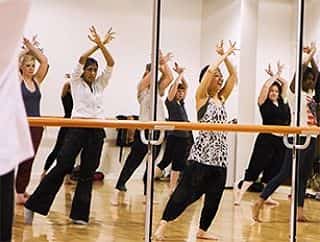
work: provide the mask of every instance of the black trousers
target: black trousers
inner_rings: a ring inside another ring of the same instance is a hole
[[[127,182],[144,159],[148,151],[148,149],[147,145],[143,144],[140,138],[140,132],[141,131],[137,130],[135,132],[135,136],[133,144],[132,144],[130,152],[121,171],[115,188],[119,190],[122,190],[126,183]],[[146,169],[143,177],[144,185],[144,194],[146,194],[147,167]],[[155,152],[154,151],[155,157],[157,157],[160,151],[161,147],[161,145],[157,146],[154,146]],[[147,138],[148,136],[148,132],[146,130],[145,134]],[[160,135],[156,132],[155,134],[156,138]]]
[[[157,166],[162,170],[164,170],[171,162],[172,164],[172,170],[175,171],[182,171],[185,169],[186,163],[187,158],[189,154],[189,152],[193,143],[193,139],[192,136],[188,138],[184,138],[175,136],[170,134],[167,138],[166,148],[164,153],[163,158],[159,164]]]
[[[14,212],[14,171],[12,171],[4,175],[0,176],[0,242],[7,242],[11,241],[12,233],[12,227]]]
[[[64,177],[73,169],[76,156],[81,152],[80,174],[74,195],[70,216],[71,219],[87,221],[89,220],[93,177],[94,172],[98,168],[105,135],[104,129],[76,128],[70,128],[66,134],[65,141],[57,158],[57,164],[43,179],[35,191],[26,202],[25,207],[33,211],[43,215],[47,215],[57,193],[62,185]]]
[[[203,208],[202,209],[200,220],[200,229],[207,231],[213,220],[218,210],[225,186],[226,180],[226,173],[227,171],[225,167],[219,167],[206,165],[196,162],[191,162],[184,171],[182,178],[169,200],[164,211],[162,219],[166,221],[171,221],[175,219],[190,205],[205,195]]]
[[[61,150],[63,144],[67,131],[70,128],[65,127],[61,127],[59,130],[55,146],[54,147],[50,154],[48,156],[45,163],[44,170],[47,171],[48,171],[56,159],[60,150]]]
[[[310,146],[304,150],[300,150],[300,160],[298,168],[300,172],[299,180],[298,195],[298,206],[303,208],[304,204],[304,199],[307,186],[307,181],[310,176],[312,171],[312,167],[315,156],[316,138],[311,138]],[[266,200],[287,178],[289,178],[292,173],[292,150],[288,148],[285,155],[285,159],[282,166],[280,171],[267,185],[264,189],[260,196],[262,198]],[[301,136],[300,141],[302,143],[304,143],[306,138]],[[292,138],[289,138],[290,142],[292,143]]]
[[[257,136],[254,147],[248,167],[246,171],[244,180],[253,182],[257,180],[260,174],[263,173],[262,182],[267,184],[274,176],[278,174],[282,166],[284,158],[285,153],[287,149],[283,143],[283,139],[281,136],[277,136],[270,134],[264,134],[262,133]]]

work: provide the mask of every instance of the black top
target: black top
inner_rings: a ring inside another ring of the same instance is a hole
[[[281,100],[279,100],[278,105],[278,106],[273,103],[270,99],[268,99],[259,107],[263,122],[264,125],[290,125],[291,121],[291,117],[289,105]]]
[[[73,105],[73,100],[72,96],[70,92],[69,93],[68,91],[66,95],[61,97],[62,102],[65,114],[64,117],[66,118],[70,118],[72,113]]]
[[[177,102],[176,100],[169,101],[167,97],[165,104],[167,108],[169,116],[168,120],[171,121],[182,121],[189,122],[188,117],[186,111],[184,107],[184,101]],[[184,131],[176,130],[174,131],[170,131],[169,130],[168,135],[173,135],[179,137],[186,138],[191,136],[190,132],[188,131]]]
[[[206,112],[207,108],[209,103],[210,97],[209,97],[204,105],[200,107],[200,108],[197,113],[197,117],[198,121],[200,121]]]
[[[32,80],[34,84],[36,89],[33,92],[28,89],[25,84],[23,80],[21,83],[21,87],[22,95],[24,103],[27,116],[34,117],[39,117],[40,115],[40,103],[41,95],[40,90],[36,81]]]

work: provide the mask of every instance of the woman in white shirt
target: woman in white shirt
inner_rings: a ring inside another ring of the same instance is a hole
[[[111,201],[112,205],[116,206],[120,203],[123,197],[120,192],[127,192],[126,184],[127,182],[142,162],[147,154],[148,148],[146,144],[143,144],[140,138],[140,132],[138,129],[135,133],[135,137],[129,154],[126,159],[125,163],[121,171],[115,187],[114,195]],[[139,120],[144,121],[148,121],[152,120],[152,101],[151,78],[151,64],[148,64],[142,79],[139,83],[137,89],[137,98],[140,105],[140,109]],[[160,71],[162,74],[158,83],[157,102],[157,121],[165,121],[165,110],[163,101],[162,96],[164,95],[165,89],[169,86],[173,79],[172,73],[167,63],[171,58],[172,54],[170,53],[163,55],[160,51]],[[143,179],[144,183],[144,194],[146,194],[146,185],[147,175],[145,170]],[[160,150],[160,145],[155,148],[155,157],[157,157]],[[148,131],[145,132],[146,137],[148,137]],[[155,133],[156,137],[159,133]]]
[[[31,224],[33,217],[33,211],[43,215],[47,215],[57,193],[63,182],[65,175],[71,171],[74,165],[76,156],[81,152],[80,174],[73,200],[70,217],[75,224],[87,224],[89,220],[90,207],[92,188],[92,179],[95,171],[99,165],[102,148],[105,136],[105,131],[101,128],[70,128],[65,138],[65,141],[57,158],[57,164],[43,179],[35,191],[30,197],[25,205],[25,223]],[[105,119],[103,104],[103,92],[111,76],[114,61],[111,55],[102,42],[94,27],[91,27],[89,39],[97,45],[81,56],[78,64],[71,77],[71,90],[74,103],[74,107],[72,113],[72,118],[82,118]],[[98,67],[97,61],[89,56],[93,54],[98,49],[100,49],[107,64],[101,75],[96,78]],[[109,43],[114,38],[110,28],[106,37]]]

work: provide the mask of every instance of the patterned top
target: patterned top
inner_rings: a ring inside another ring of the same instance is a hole
[[[213,166],[226,167],[227,165],[227,161],[228,147],[226,142],[227,138],[226,133],[221,131],[200,131],[191,149],[190,154],[188,159],[207,165]],[[201,113],[204,109],[203,115],[198,115],[199,122],[216,123],[227,123],[227,115],[224,104],[220,105],[215,103],[212,99],[208,99],[207,103],[202,107],[200,108],[199,113]]]

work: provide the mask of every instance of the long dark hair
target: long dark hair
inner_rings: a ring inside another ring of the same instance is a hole
[[[272,86],[276,86],[278,89],[279,93],[278,102],[279,102],[283,103],[284,101],[282,97],[282,92],[283,90],[281,85],[278,81],[274,81],[270,87],[268,93],[268,98],[269,100],[269,96],[270,90]]]

